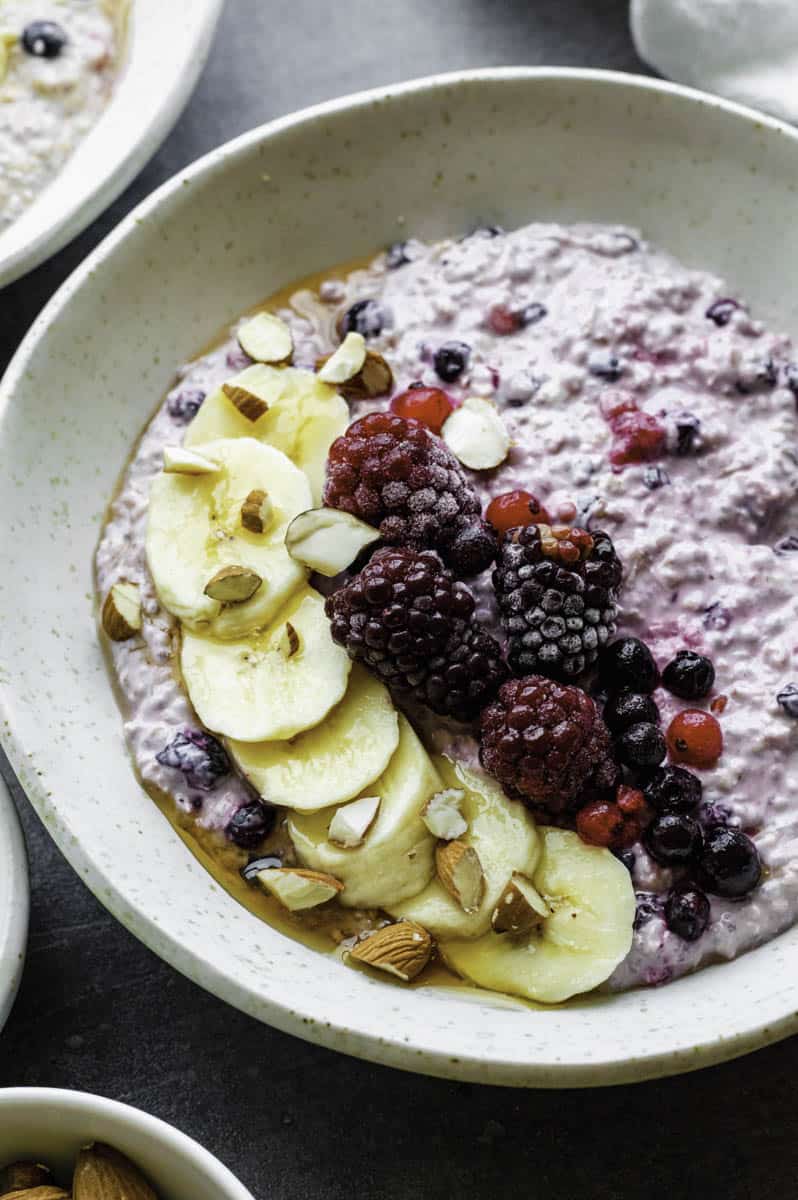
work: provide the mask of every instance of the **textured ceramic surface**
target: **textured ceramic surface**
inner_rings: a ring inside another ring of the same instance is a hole
[[[0,455],[9,466],[0,476],[0,560],[17,566],[1,583],[5,618],[0,643],[0,737],[38,812],[87,885],[133,932],[187,975],[244,1010],[291,1033],[402,1068],[497,1083],[548,1086],[609,1083],[686,1070],[738,1054],[798,1029],[794,1000],[798,928],[733,963],[719,965],[666,987],[535,1011],[492,997],[392,986],[323,958],[262,924],[222,891],[191,856],[137,784],[125,756],[120,720],[93,624],[91,560],[102,512],[135,438],[175,370],[237,313],[296,276],[371,251],[405,232],[432,238],[488,220],[511,226],[535,219],[615,221],[636,225],[678,257],[727,276],[775,325],[798,330],[798,297],[791,277],[798,246],[794,217],[798,135],[778,123],[685,90],[627,76],[559,70],[509,70],[439,78],[336,102],[259,129],[218,150],[169,183],[132,214],[68,281],[36,322],[0,387]]]
[[[27,860],[23,837],[15,809],[4,781],[0,777],[0,1031],[5,1023],[15,999],[23,970],[28,929],[29,903],[29,890]]]
[[[85,1093],[46,1088],[0,1089],[0,1163],[31,1159],[44,1162],[56,1173],[60,1182],[68,1182],[79,1149],[92,1141],[102,1141],[114,1146],[139,1166],[164,1200],[253,1200],[251,1193],[212,1155],[191,1139],[171,1126],[132,1107]]]
[[[36,203],[0,235],[0,288],[33,268],[79,233],[121,193],[168,134],[188,100],[207,57],[224,0],[194,0],[186,5],[158,0],[133,0],[128,47],[112,97],[102,116]]]

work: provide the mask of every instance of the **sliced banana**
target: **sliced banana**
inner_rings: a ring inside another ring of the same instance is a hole
[[[160,601],[166,609],[192,629],[223,638],[236,638],[270,621],[307,578],[307,571],[288,554],[284,544],[287,526],[296,515],[307,508],[311,490],[304,474],[281,452],[252,438],[233,438],[200,445],[201,454],[219,465],[214,474],[188,475],[164,472],[154,478],[150,493],[146,542],[147,560]],[[206,592],[209,583],[226,567],[245,569],[260,577],[261,583],[246,602],[225,604]],[[252,490],[266,489],[274,511],[270,525],[260,535],[249,531],[242,525],[241,510]]]
[[[182,675],[191,700],[202,722],[211,730],[244,743],[290,738],[319,724],[344,696],[352,663],[345,651],[332,640],[322,597],[310,587],[297,592],[271,625],[237,641],[214,639],[184,630],[181,657]],[[285,638],[286,629],[289,624],[296,637]]]
[[[439,944],[444,960],[457,972],[482,987],[544,1003],[557,1003],[579,993],[587,992],[606,980],[631,948],[636,902],[629,872],[610,851],[585,844],[575,833],[550,827],[540,828],[543,846],[540,862],[531,880],[551,912],[531,933],[521,936],[491,932],[476,940],[451,940]]]
[[[419,922],[437,938],[479,938],[490,929],[492,913],[512,872],[534,870],[540,853],[540,841],[534,820],[526,808],[519,802],[508,799],[502,788],[481,771],[441,757],[435,762],[446,786],[462,790],[461,811],[468,829],[457,839],[475,850],[482,868],[485,883],[481,901],[475,912],[467,912],[435,877],[422,892],[401,904],[387,905],[390,915]]]
[[[441,788],[440,777],[422,744],[406,719],[399,715],[399,744],[384,774],[375,782],[368,785],[368,794],[381,797],[379,811],[362,844],[354,848],[344,848],[329,840],[328,832],[334,811],[329,809],[313,814],[291,813],[288,824],[289,832],[300,860],[307,867],[333,875],[345,884],[339,901],[349,907],[388,907],[424,889],[434,871],[433,855],[435,843],[421,820],[420,813],[430,795]]]
[[[230,742],[228,748],[243,774],[269,803],[306,812],[344,803],[363,792],[386,768],[399,742],[399,719],[386,688],[361,665],[353,664],[345,696],[321,723],[290,741]]]
[[[335,390],[310,371],[290,367],[278,368],[262,364],[254,364],[226,382],[234,387],[240,387],[258,397],[267,405],[266,411],[255,422],[240,413],[221,388],[207,397],[186,433],[185,446],[192,447],[217,438],[253,437],[280,450],[305,472],[310,482],[313,505],[321,502],[328,451],[333,441],[344,432],[349,422],[349,411],[346,402]]]

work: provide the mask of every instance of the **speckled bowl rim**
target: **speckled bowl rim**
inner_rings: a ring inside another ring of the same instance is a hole
[[[58,1123],[59,1116],[78,1114],[85,1118],[86,1138],[96,1136],[91,1132],[93,1118],[106,1119],[130,1130],[158,1147],[164,1155],[189,1162],[218,1189],[219,1200],[254,1200],[252,1194],[218,1158],[191,1137],[167,1122],[131,1105],[86,1092],[44,1087],[20,1087],[16,1088],[0,1088],[0,1126],[5,1111],[28,1116],[32,1127],[38,1118],[51,1126]]]
[[[225,0],[192,0],[190,36],[171,40],[171,76],[150,81],[148,90],[159,99],[149,121],[142,122],[134,138],[114,136],[119,114],[133,106],[151,68],[144,54],[136,52],[135,35],[115,90],[95,126],[88,132],[75,152],[90,157],[98,131],[103,138],[102,151],[92,156],[99,169],[62,179],[64,168],[55,175],[46,189],[48,204],[40,219],[37,204],[0,235],[0,289],[40,265],[78,235],[122,193],[166,138],[182,112],[198,80],[207,59]],[[131,21],[136,21],[135,0]],[[59,214],[53,219],[54,206]]]
[[[0,775],[0,1030],[1,1032],[13,1006],[20,984],[24,966],[29,920],[29,878],[25,843],[18,817],[5,780]]]
[[[333,1021],[321,1003],[306,1003],[298,996],[290,1006],[243,984],[165,931],[151,912],[131,902],[112,876],[99,869],[88,851],[73,838],[64,811],[58,809],[34,773],[29,773],[30,755],[12,733],[13,695],[0,685],[0,736],[16,774],[25,776],[32,803],[66,857],[98,898],[135,936],[188,977],[231,1004],[284,1031],[330,1048],[393,1067],[444,1077],[511,1086],[562,1087],[619,1084],[690,1071],[739,1056],[798,1032],[798,1019],[792,989],[780,988],[743,1012],[719,988],[720,1011],[706,1040],[690,1042],[675,1034],[667,1045],[630,1057],[625,1056],[622,1033],[606,1052],[603,1047],[579,1060],[565,1061],[548,1044],[535,1061],[482,1052],[474,1038],[453,1053],[434,1044],[425,1030],[407,1020],[405,1031],[385,1036],[358,1027],[358,1019]],[[502,81],[565,81],[574,85],[593,84],[680,98],[701,110],[719,110],[763,132],[776,134],[794,143],[798,165],[798,132],[782,122],[751,109],[679,85],[624,73],[568,68],[517,68],[482,69],[434,76],[355,94],[309,108],[263,125],[219,147],[173,177],[129,214],[62,286],[31,327],[0,385],[0,415],[10,402],[41,337],[90,275],[101,273],[104,263],[136,228],[186,183],[213,174],[229,159],[289,129],[341,111],[352,112],[409,94],[429,93],[434,99],[438,89]],[[640,1003],[651,1031],[656,1030],[656,1000]],[[758,951],[730,963],[707,967],[701,975],[732,970]],[[502,999],[483,995],[484,1008],[501,1008]],[[613,1004],[612,998],[584,998],[581,1004]],[[681,980],[654,994],[660,997],[686,981]]]

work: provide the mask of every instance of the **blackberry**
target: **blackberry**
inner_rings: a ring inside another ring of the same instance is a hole
[[[481,516],[480,500],[447,446],[420,423],[388,412],[378,412],[358,419],[333,444],[329,452],[324,500],[327,505],[352,514],[378,527],[383,540],[392,545],[403,545],[416,550],[435,549],[452,569],[465,576],[484,570],[495,558],[496,538]]]
[[[176,735],[174,739],[155,756],[158,763],[164,766],[180,770],[183,774],[189,786],[205,791],[211,791],[218,779],[230,773],[230,762],[224,749],[218,740],[206,732],[199,730],[186,729]]]
[[[501,618],[508,635],[508,658],[512,669],[518,674],[536,673],[563,680],[575,679],[596,661],[600,647],[616,632],[616,596],[623,571],[608,534],[534,524],[508,529],[500,545],[498,564],[493,577]]]
[[[397,694],[424,704],[438,714],[464,721],[474,718],[495,693],[508,674],[497,642],[473,617],[475,602],[469,589],[444,569],[437,555],[431,551],[419,552],[406,548],[391,548],[379,550],[357,576],[327,599],[325,607],[334,640],[346,648],[351,658],[361,660]]]
[[[535,675],[503,683],[496,700],[484,710],[481,721],[481,764],[502,783],[507,791],[548,816],[556,815],[570,808],[587,789],[600,793],[615,787],[619,772],[613,757],[611,739],[593,700],[581,689]]]

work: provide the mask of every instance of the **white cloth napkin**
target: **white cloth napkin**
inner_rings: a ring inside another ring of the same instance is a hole
[[[664,75],[672,79],[769,112],[788,121],[798,122],[798,0],[631,0],[631,26],[633,39],[642,58]]]

